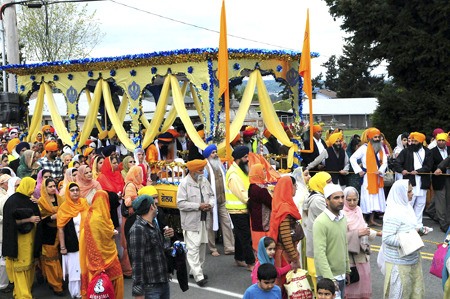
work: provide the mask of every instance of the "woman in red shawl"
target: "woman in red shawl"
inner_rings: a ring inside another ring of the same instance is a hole
[[[250,216],[251,226],[251,230],[253,249],[258,252],[259,239],[268,235],[272,202],[272,197],[267,188],[267,181],[266,183],[267,171],[263,165],[258,163],[253,165],[250,169],[249,174],[249,178],[250,184],[248,194],[249,199],[247,204]]]
[[[114,192],[116,193],[123,192],[124,185],[124,181],[122,177],[121,173],[118,167],[119,163],[117,157],[107,157],[104,161],[97,180],[100,184],[103,190],[108,191]]]
[[[83,239],[79,241],[81,246],[85,247],[86,257],[86,268],[82,275],[82,295],[86,294],[88,283],[97,275],[104,271],[110,279],[114,287],[115,294],[115,298],[123,298],[124,294],[124,284],[121,266],[114,240],[114,236],[118,233],[114,226],[109,214],[110,207],[109,202],[108,193],[101,190],[95,193],[91,206],[87,214],[84,226],[84,230]]]
[[[97,180],[93,179],[92,172],[92,171],[90,167],[86,165],[81,165],[78,169],[78,173],[76,177],[76,182],[79,186],[80,190],[80,195],[81,197],[86,199],[89,205],[91,204],[94,195],[97,190],[101,190],[102,188],[100,184]]]
[[[301,219],[298,209],[293,200],[296,190],[295,185],[296,187],[295,179],[290,176],[285,176],[280,179],[275,187],[272,202],[272,210],[270,218],[270,225],[269,236],[276,240],[277,244],[275,258],[275,266],[281,268],[290,263],[294,269],[299,268],[299,254],[297,248],[297,242],[300,240],[294,240],[297,238],[296,234],[292,235],[291,232],[292,228],[296,226],[296,222]],[[286,277],[282,276],[277,279],[277,285],[281,286],[285,283]],[[283,290],[283,298],[286,298],[286,294]],[[284,290],[284,287],[280,289]]]

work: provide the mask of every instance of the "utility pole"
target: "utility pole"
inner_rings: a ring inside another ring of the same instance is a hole
[[[20,64],[19,55],[19,49],[18,36],[17,21],[15,5],[12,5],[5,8],[4,13],[3,21],[5,33],[6,37],[5,38],[6,43],[7,61],[8,64]],[[9,74],[7,86],[9,92],[17,92],[16,76],[12,74]],[[3,5],[14,2],[13,0],[4,0]],[[3,83],[6,84],[6,82]]]

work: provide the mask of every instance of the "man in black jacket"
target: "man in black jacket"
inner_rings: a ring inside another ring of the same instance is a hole
[[[432,170],[433,174],[432,179],[432,184],[434,192],[434,195],[432,200],[434,204],[434,214],[432,209],[426,209],[429,215],[439,222],[440,228],[443,232],[446,232],[450,223],[450,200],[446,200],[446,193],[450,186],[450,177],[441,174],[446,174],[447,167],[444,162],[441,166],[441,164],[450,154],[450,148],[446,146],[448,135],[445,133],[439,133],[436,137],[437,146],[431,149],[431,153],[433,160],[433,166]]]
[[[410,203],[412,205],[416,215],[418,228],[422,227],[422,216],[425,206],[427,189],[429,189],[431,184],[431,177],[430,173],[433,166],[433,159],[430,150],[422,145],[425,140],[425,135],[418,132],[412,132],[409,137],[413,143],[405,149],[401,151],[394,164],[394,170],[403,175],[403,179],[408,179],[413,187],[413,191],[414,195]]]
[[[321,138],[323,130],[320,125],[313,125],[311,129],[313,130],[313,152],[301,155],[303,159],[302,163],[305,167],[320,155],[327,147],[325,141]],[[323,164],[320,164],[310,170],[310,175],[313,176],[317,172],[323,170],[324,167]],[[310,139],[306,139],[304,142],[305,150],[310,150]]]

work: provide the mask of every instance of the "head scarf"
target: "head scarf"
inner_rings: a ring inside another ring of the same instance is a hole
[[[110,216],[110,206],[108,192],[100,190],[95,193],[92,204],[87,213],[84,228],[84,239],[85,247],[89,249],[86,253],[86,278],[88,279],[87,271],[93,277],[103,271],[113,280],[121,273],[120,261],[119,261],[114,239],[114,226]]]
[[[146,156],[145,151],[141,148],[136,148],[134,151],[134,158],[136,162],[135,165],[138,165],[143,164],[148,166],[148,164],[146,160]],[[138,157],[137,153],[142,153],[143,161],[143,163],[140,163]]]
[[[83,152],[83,156],[87,157],[88,155],[94,151],[95,150],[91,147],[87,147]]]
[[[130,182],[134,184],[138,190],[143,187],[142,186],[143,176],[143,171],[141,167],[139,166],[132,166],[129,170],[126,177],[125,182],[126,184]]]
[[[105,158],[105,159],[98,178],[98,181],[102,187],[102,189],[106,191],[110,191],[116,193],[122,192],[124,187],[124,181],[121,173],[119,169],[113,171],[110,157]]]
[[[417,219],[414,211],[412,207],[409,203],[408,196],[408,192],[409,180],[405,179],[397,180],[392,186],[388,195],[386,205],[386,209],[384,217],[384,221],[389,221],[389,219],[401,219],[401,222],[404,223],[412,229],[416,228],[417,223]]]
[[[53,195],[48,194],[46,185],[44,180],[44,182],[42,182],[40,188],[40,192],[41,196],[39,198],[38,204],[40,208],[41,212],[41,217],[51,216],[52,215],[57,213],[58,209],[58,208],[64,201],[64,200],[61,196],[57,194]],[[57,206],[54,206],[52,202],[52,196],[57,202]]]
[[[350,208],[347,202],[347,197],[350,193],[354,193],[358,199],[359,201],[359,194],[355,187],[346,187],[343,192],[345,198],[343,211],[347,219],[347,226],[349,230],[354,230],[363,228],[367,228],[367,224],[364,220],[361,208],[358,205],[353,209]]]
[[[132,206],[134,210],[137,215],[142,215],[146,214],[149,210],[150,206],[154,203],[154,200],[152,196],[144,194],[139,196],[132,202]]]
[[[1,175],[0,176],[0,184],[2,184],[6,182],[8,182],[11,177],[11,176],[7,174],[3,174]]]
[[[318,131],[323,131],[322,127],[319,125],[313,125],[313,133],[320,132]]]
[[[270,219],[270,225],[269,236],[273,238],[274,240],[278,240],[279,227],[281,223],[287,216],[287,215],[291,215],[294,219],[298,220],[302,219],[298,210],[298,209],[293,200],[293,195],[292,197],[294,187],[290,176],[285,176],[280,179],[276,185],[274,190],[274,194],[272,198],[272,209]]]
[[[440,133],[436,135],[436,140],[440,140],[447,141],[448,137],[448,134],[446,133]]]
[[[262,164],[258,163],[259,164],[255,164],[250,168],[249,175],[249,180],[250,184],[256,184],[261,185],[266,183],[266,177],[264,174],[264,167]]]
[[[206,158],[208,158],[211,154],[213,151],[217,151],[217,146],[215,144],[211,144],[207,146],[203,151],[203,156]]]
[[[267,237],[262,237],[259,241],[258,246],[258,250],[257,254],[258,260],[260,263],[260,265],[268,263],[274,265],[274,258],[270,258],[267,253],[266,246],[265,248],[264,242]]]
[[[10,154],[12,154],[13,151],[16,146],[20,143],[20,139],[18,138],[14,138],[10,140],[7,144],[7,149]]]
[[[90,180],[85,177],[86,169],[86,168],[90,166],[85,165],[81,165],[78,169],[78,173],[76,177],[76,182],[80,188],[80,197],[85,197],[89,194],[92,189],[101,190],[101,186],[99,182],[96,181],[98,180],[92,179]]]
[[[100,159],[104,159],[105,158],[99,155],[96,155],[93,160],[92,163],[92,167],[91,167],[94,180],[95,179],[97,179],[100,174],[100,171],[98,169],[98,163]]]
[[[26,150],[20,159],[20,165],[24,165],[22,166],[29,170],[33,169],[33,165],[32,165],[33,159],[33,157],[35,153],[33,150]],[[34,166],[38,166],[36,165],[34,165]]]
[[[30,144],[27,142],[21,142],[18,144],[17,145],[15,149],[17,153],[18,154],[20,155],[21,150],[25,148],[25,149],[30,150]]]
[[[125,180],[127,174],[130,168],[129,163],[130,160],[135,158],[131,156],[127,156],[123,159],[122,163],[122,167],[123,169],[121,170],[122,178]]]
[[[78,171],[78,169],[71,167],[72,168],[68,168],[65,172],[62,188],[60,192],[60,195],[63,196],[65,195],[66,189],[69,183],[74,182],[75,182],[75,178],[73,175],[74,170]]]
[[[15,185],[17,181],[21,182],[21,178],[17,177],[12,177],[8,182],[8,186],[7,195],[8,197],[15,193],[16,191]]]
[[[37,175],[35,191],[34,190],[33,196],[38,199],[39,198],[41,197],[41,186],[43,183],[43,173],[46,172],[52,173],[50,172],[52,171],[43,169],[39,171]]]
[[[192,160],[186,163],[186,167],[188,168],[190,172],[196,172],[202,170],[203,170],[207,163],[207,161],[206,160],[194,159],[196,160]]]
[[[325,172],[322,171],[317,173],[310,179],[308,184],[311,190],[314,191],[324,194],[324,188],[327,184],[327,181],[331,179],[331,175],[329,173]]]
[[[441,128],[435,128],[437,129],[433,130],[433,136],[435,137],[440,133],[444,133],[444,130]]]
[[[139,189],[138,193],[139,197],[141,195],[149,195],[153,197],[153,195],[154,195],[158,196],[158,192],[156,188],[154,186],[150,185],[149,186],[145,186],[140,189]]]
[[[61,205],[58,210],[57,215],[57,227],[62,228],[74,217],[75,217],[80,213],[82,214],[82,218],[81,225],[84,225],[84,213],[89,209],[89,205],[86,199],[80,196],[80,197],[76,203],[70,196],[70,190],[69,192],[70,187],[79,186],[77,183],[72,182],[66,186],[65,197],[65,201]],[[79,226],[82,227],[84,226]]]
[[[36,181],[33,178],[29,177],[25,177],[21,180],[20,184],[17,189],[16,192],[20,193],[29,197],[31,197],[31,196],[34,191],[36,185]]]
[[[235,160],[243,158],[245,155],[249,154],[249,148],[246,146],[237,146],[234,150],[232,154],[232,156]]]

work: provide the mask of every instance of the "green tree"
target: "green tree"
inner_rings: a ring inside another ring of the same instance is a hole
[[[25,46],[24,52],[27,55],[26,60],[50,61],[79,58],[85,58],[102,39],[103,34],[100,30],[98,21],[95,18],[96,11],[89,13],[87,9],[87,4],[83,5],[79,5],[75,3],[58,3],[47,5],[47,17],[45,5],[41,9],[23,7],[18,14],[18,24],[20,40]]]
[[[342,98],[375,97],[377,92],[381,91],[383,84],[383,76],[375,76],[371,75],[371,71],[379,65],[379,61],[374,61],[365,53],[367,52],[364,45],[354,44],[351,38],[348,38],[346,43],[343,48],[343,55],[339,57],[337,63],[339,67],[338,70],[338,79],[337,96]]]
[[[332,55],[326,62],[321,65],[327,69],[327,71],[326,69],[324,84],[327,89],[334,91],[336,91],[338,87],[338,73],[337,60],[336,55]]]
[[[312,87],[315,88],[320,88],[320,90],[323,86],[323,78],[322,80],[323,76],[323,73],[321,72],[320,74],[315,77],[311,80],[312,82]]]

